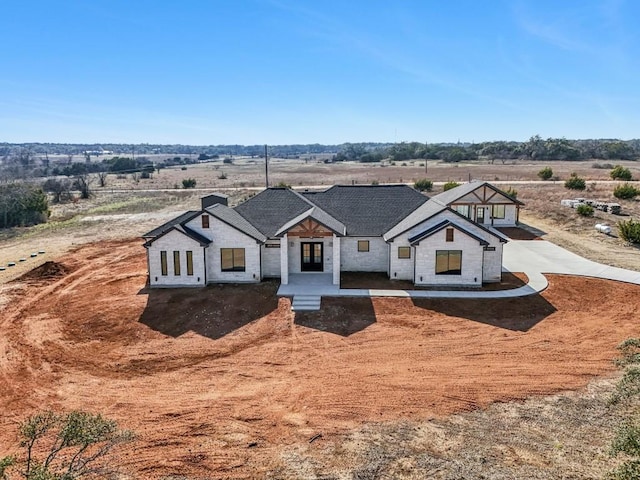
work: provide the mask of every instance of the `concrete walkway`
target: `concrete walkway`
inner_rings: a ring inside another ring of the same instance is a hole
[[[543,274],[566,274],[614,280],[640,285],[640,272],[608,266],[588,260],[550,242],[537,240],[523,241],[512,240],[504,246],[503,271],[526,273],[528,280],[528,284],[515,289],[491,291],[474,290],[465,291],[405,290],[371,289],[342,289],[329,283],[319,281],[307,283],[303,276],[295,277],[295,283],[280,286],[278,296],[311,295],[341,297],[391,297],[414,298],[469,298],[473,299],[504,298],[514,298],[538,293],[547,288],[548,282]]]

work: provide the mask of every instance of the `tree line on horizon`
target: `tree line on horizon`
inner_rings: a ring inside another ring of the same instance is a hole
[[[604,139],[571,140],[564,138],[542,138],[537,134],[525,142],[507,141],[494,141],[474,143],[429,143],[411,142],[391,143],[369,142],[346,143],[335,145],[312,144],[268,145],[269,156],[284,158],[298,158],[304,155],[329,154],[336,161],[348,160],[366,162],[375,162],[387,159],[398,161],[410,159],[428,159],[455,162],[470,160],[485,159],[489,161],[517,159],[546,160],[584,160],[593,159],[634,160],[640,158],[640,139],[626,140]],[[102,150],[114,155],[135,157],[154,154],[185,155],[195,161],[230,156],[264,157],[264,145],[217,145],[199,146],[174,144],[170,145],[150,144],[91,144],[37,143],[0,143],[0,159],[28,155],[47,159],[48,155],[87,155],[100,159]]]

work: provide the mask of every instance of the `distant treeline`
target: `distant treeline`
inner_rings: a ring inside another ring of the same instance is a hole
[[[569,140],[562,138],[553,138],[543,139],[539,136],[533,136],[526,142],[510,142],[500,141],[469,144],[432,144],[413,142],[373,148],[369,145],[360,143],[342,145],[334,160],[339,161],[351,160],[363,162],[376,162],[386,159],[393,161],[402,161],[412,159],[429,159],[456,162],[482,159],[491,162],[498,160],[504,161],[512,159],[547,160],[584,160],[593,159],[636,160],[640,158],[640,140],[623,141],[619,140]]]
[[[552,138],[544,139],[537,135],[524,142],[499,141],[475,143],[432,143],[406,142],[393,144],[370,142],[329,145],[315,144],[269,145],[269,156],[285,158],[298,158],[305,155],[325,154],[330,156],[336,161],[352,160],[364,162],[375,162],[387,159],[394,161],[413,159],[429,159],[456,162],[468,160],[484,159],[489,161],[515,159],[550,160],[582,160],[595,159],[634,160],[640,158],[640,139],[624,141],[615,139],[571,140],[563,138]],[[177,156],[182,161],[208,160],[236,156],[249,156],[260,157],[264,155],[264,145],[210,145],[206,146],[143,144],[80,144],[26,143],[20,144],[0,143],[0,159],[21,156],[45,158],[49,155],[84,155],[95,161],[103,155],[137,158],[144,155],[157,154]]]
[[[196,157],[201,154],[212,156],[264,156],[264,145],[214,145],[202,146],[176,144],[172,145],[148,144],[69,144],[47,143],[0,143],[0,158],[9,155],[14,155],[23,150],[28,150],[31,154],[39,156],[50,155],[84,155],[88,153],[93,157],[102,155],[105,151],[107,155],[134,156],[155,154],[168,155],[187,155]],[[336,154],[339,150],[341,145],[301,144],[294,145],[269,145],[269,155],[280,157],[293,157],[308,154]],[[372,143],[365,143],[369,146],[374,147],[390,144]]]

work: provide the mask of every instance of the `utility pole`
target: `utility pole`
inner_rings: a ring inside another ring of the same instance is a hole
[[[425,142],[425,174],[429,173],[428,172],[428,144],[426,140]]]
[[[268,169],[268,148],[266,144],[265,144],[264,148],[265,158],[265,188],[269,188]]]

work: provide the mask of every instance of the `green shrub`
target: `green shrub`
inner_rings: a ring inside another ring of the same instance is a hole
[[[576,208],[577,213],[582,216],[589,217],[593,216],[594,214],[594,209],[591,205],[585,204],[578,204]]]
[[[538,177],[542,180],[548,180],[552,178],[553,176],[553,171],[550,167],[546,167],[542,169],[537,173]]]
[[[414,184],[414,189],[418,190],[419,191],[426,191],[430,192],[433,188],[433,183],[432,181],[425,178],[426,179],[421,179],[417,180]]]
[[[640,244],[640,221],[635,221],[632,219],[625,221],[621,221],[617,224],[618,228],[619,236],[624,240],[630,243],[636,244]]]
[[[192,178],[187,178],[189,179],[183,179],[182,182],[183,188],[187,189],[190,188],[195,188],[196,184],[196,180]]]
[[[446,191],[456,187],[460,185],[458,182],[453,181],[449,181],[445,183],[443,187],[443,191]]]
[[[626,184],[616,186],[614,189],[613,194],[616,198],[623,199],[631,199],[635,197],[640,194],[640,190],[639,190],[632,185],[625,183]]]
[[[578,190],[585,190],[586,186],[586,183],[584,179],[580,177],[578,177],[576,173],[572,173],[569,179],[565,181],[565,188],[569,189]]]
[[[616,165],[611,171],[610,174],[611,178],[615,180],[623,180],[628,181],[632,180],[632,174],[630,170],[620,165]]]
[[[518,192],[515,188],[511,187],[503,191],[509,196],[515,199],[516,197],[517,199]]]

